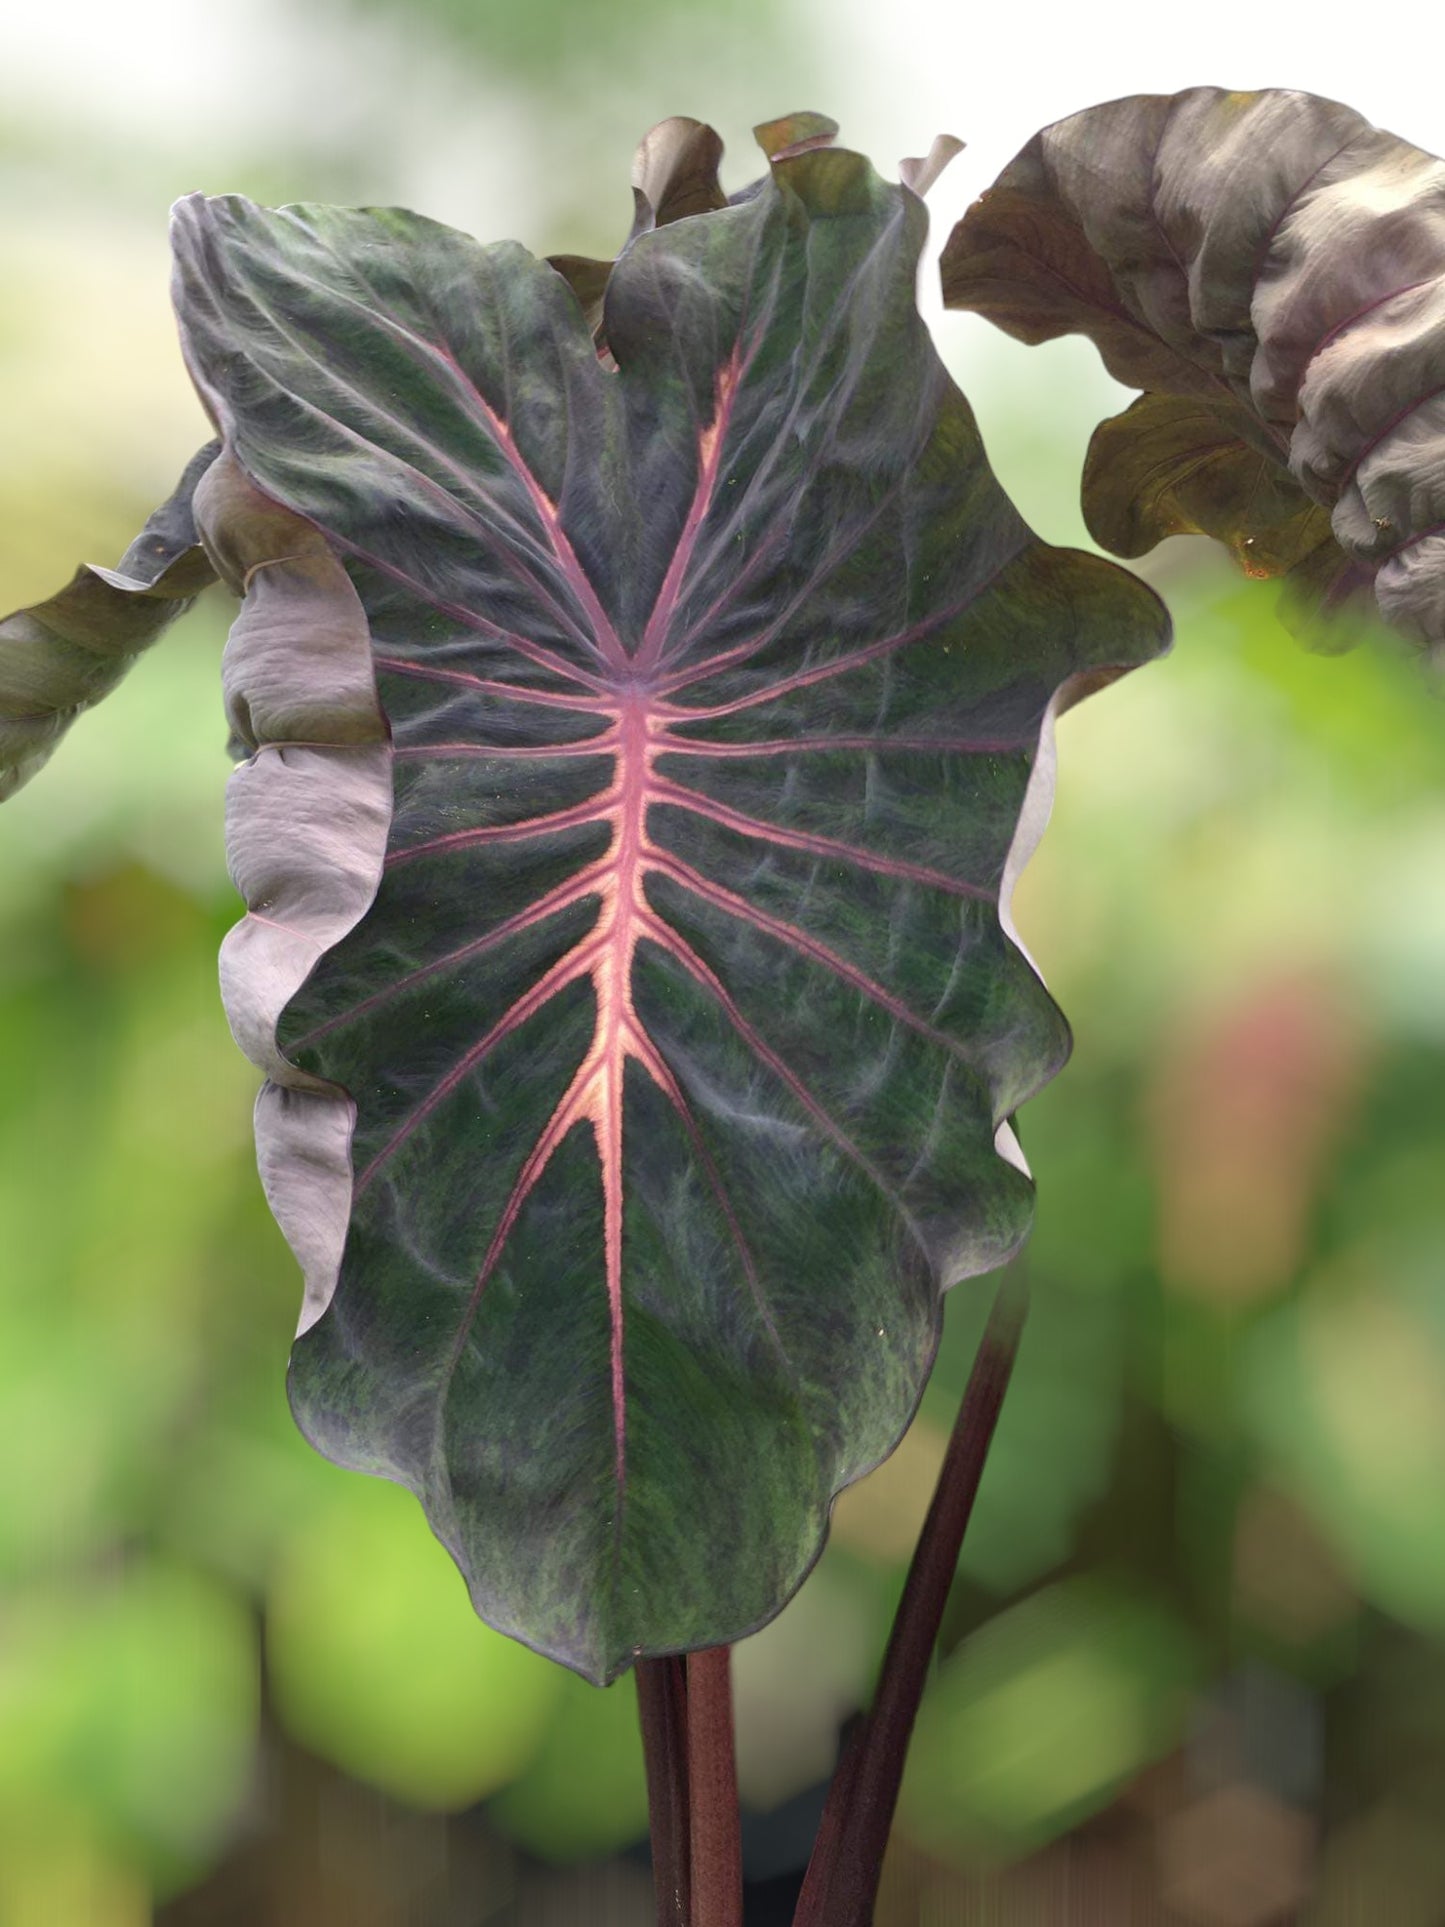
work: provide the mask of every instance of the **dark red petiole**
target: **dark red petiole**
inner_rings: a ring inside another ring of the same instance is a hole
[[[690,1927],[691,1917],[686,1666],[682,1658],[640,1659],[635,1670],[647,1781],[657,1927]]]
[[[964,1536],[1019,1345],[1028,1300],[1022,1277],[1009,1273],[1000,1286],[975,1361],[895,1619],[873,1704],[836,1771],[795,1917],[795,1927],[870,1927],[910,1738]]]

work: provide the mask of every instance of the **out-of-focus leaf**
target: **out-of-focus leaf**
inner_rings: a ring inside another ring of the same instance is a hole
[[[213,978],[217,920],[173,886],[130,866],[57,892],[58,928],[24,974],[25,937],[8,942],[6,960],[20,980],[0,986],[0,1219],[6,1231],[0,1278],[0,1592],[19,1578],[101,1559],[115,1539],[143,1532],[155,1484],[171,1476],[182,1437],[216,1367],[208,1343],[222,1291],[216,1247],[227,1243],[235,1201],[253,1188],[248,1149],[250,1094],[217,1006]],[[244,1315],[254,1323],[259,1305],[253,1292]]]
[[[1282,575],[1301,624],[1334,614],[1371,584],[1382,613],[1414,640],[1445,646],[1445,403],[1438,377],[1445,327],[1445,243],[1437,214],[1445,173],[1442,163],[1334,102],[1283,89],[1240,94],[1200,87],[1172,96],[1136,96],[1085,111],[1040,132],[958,224],[942,259],[945,302],[981,313],[1026,342],[1082,331],[1096,342],[1112,374],[1147,393],[1097,433],[1086,470],[1083,502],[1091,532],[1116,553],[1138,555],[1169,534],[1196,530],[1222,539],[1251,574]]]
[[[130,1570],[95,1627],[89,1681],[90,1709],[69,1770],[97,1807],[140,1852],[162,1889],[183,1881],[207,1865],[237,1820],[250,1785],[259,1697],[259,1666],[250,1610],[233,1593],[199,1577],[157,1562]]]
[[[248,1612],[232,1595],[177,1566],[134,1562],[118,1583],[97,1582],[84,1592],[12,1595],[7,1604],[5,1641],[0,1653],[0,1812],[22,1815],[28,1803],[74,1815],[165,1888],[192,1876],[208,1862],[237,1818],[252,1772],[258,1697],[257,1655]]]
[[[152,1915],[154,1894],[151,1881],[109,1843],[97,1839],[95,1829],[70,1815],[29,1813],[8,1825],[0,1818],[0,1918],[18,1922],[84,1922],[86,1927],[139,1927]]]
[[[1311,1222],[1333,1170],[1339,1141],[1351,1122],[1370,1047],[1351,1004],[1318,970],[1267,978],[1222,1009],[1197,1017],[1157,1052],[1147,1102],[1159,1208],[1158,1261],[1161,1276],[1171,1290],[1238,1307],[1283,1292],[1309,1249]]]
[[[1015,1856],[1065,1831],[1106,1804],[1123,1783],[1173,1744],[1183,1727],[1195,1665],[1189,1639],[1164,1609],[1091,1581],[1065,1581],[1023,1601],[973,1635],[944,1663],[925,1697],[915,1731],[900,1803],[900,1828],[945,1862]]]
[[[1369,1250],[1338,1261],[1339,1275],[1315,1279],[1300,1300],[1278,1314],[1257,1335],[1250,1353],[1249,1412],[1253,1427],[1365,1593],[1397,1618],[1433,1633],[1445,1628],[1445,1313],[1439,1288],[1438,1255],[1429,1247],[1412,1259],[1407,1250],[1389,1261]]]
[[[119,682],[138,654],[150,646],[215,576],[198,545],[192,511],[194,489],[220,449],[213,441],[191,459],[172,497],[156,511],[114,570],[87,565],[54,597],[0,619],[0,801],[9,796],[43,764],[76,716],[102,699]]]
[[[630,1676],[601,1691],[558,1669],[559,1690],[555,1711],[537,1753],[524,1772],[491,1803],[490,1812],[505,1833],[536,1855],[556,1863],[608,1855],[646,1836],[648,1825],[647,1787],[641,1748],[636,1689]]]
[[[235,1031],[271,1077],[257,1116],[267,1190],[309,1273],[291,1388],[302,1427],[328,1455],[417,1489],[489,1621],[602,1681],[642,1654],[734,1640],[774,1614],[816,1557],[831,1496],[892,1448],[929,1370],[942,1288],[1004,1259],[1025,1235],[1031,1188],[998,1134],[1064,1057],[1065,1026],[999,919],[1041,734],[1059,690],[1152,655],[1166,638],[1158,602],[1107,564],[1036,543],[989,477],[970,412],[937,361],[913,300],[923,209],[808,117],[764,132],[790,150],[752,199],[639,235],[610,277],[605,370],[557,274],[511,245],[487,248],[412,215],[191,200],[178,213],[179,304],[189,363],[228,444],[198,504],[209,547],[246,601],[227,655],[232,718],[256,752],[231,786],[232,867],[254,913],[228,943],[222,970]]]
[[[356,1777],[420,1808],[460,1809],[494,1793],[526,1769],[541,1744],[565,1676],[548,1662],[477,1623],[456,1572],[439,1546],[428,1537],[404,1494],[385,1482],[354,1482],[329,1516],[310,1521],[279,1561],[267,1595],[267,1648],[272,1688],[280,1715],[296,1738]]]

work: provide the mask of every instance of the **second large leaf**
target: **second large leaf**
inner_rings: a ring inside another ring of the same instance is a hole
[[[891,1450],[917,1402],[937,1341],[941,1290],[1008,1257],[1025,1234],[1032,1194],[1000,1128],[1066,1056],[1066,1026],[999,919],[1007,866],[1050,704],[1063,683],[1155,654],[1166,633],[1157,601],[1112,565],[1038,543],[992,481],[969,409],[938,361],[913,301],[923,207],[854,154],[819,147],[777,158],[759,192],[637,238],[610,274],[604,364],[562,276],[512,244],[487,247],[409,214],[192,200],[179,213],[179,304],[190,363],[235,463],[341,558],[369,622],[377,686],[392,738],[389,842],[371,908],[318,963],[279,1020],[284,1059],[354,1102],[350,1226],[292,1358],[293,1407],[323,1452],[416,1489],[488,1621],[600,1680],[642,1655],[732,1640],[775,1613],[818,1553],[832,1496]],[[262,1149],[303,1226],[310,1149],[294,1128]]]

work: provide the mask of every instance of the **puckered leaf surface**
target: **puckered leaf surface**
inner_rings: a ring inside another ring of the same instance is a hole
[[[263,1174],[309,1279],[290,1385],[299,1423],[328,1456],[414,1487],[489,1621],[599,1680],[645,1655],[732,1640],[774,1614],[817,1556],[832,1495],[891,1450],[916,1404],[936,1346],[941,1289],[1006,1259],[1026,1232],[1031,1196],[1006,1120],[1064,1059],[1066,1026],[1000,919],[1025,798],[1056,693],[1157,653],[1167,636],[1158,602],[1109,564],[1039,544],[991,480],[970,412],[938,361],[913,303],[924,216],[916,197],[815,138],[781,155],[757,194],[638,234],[606,285],[604,366],[568,280],[515,245],[484,246],[411,214],[193,199],[177,210],[178,302],[189,363],[228,446],[204,511],[208,542],[246,598],[227,660],[233,717],[257,749],[232,786],[232,854],[253,912],[228,945],[227,992],[238,1033],[271,1076],[257,1116]]]
[[[193,456],[170,499],[152,515],[115,570],[85,564],[55,596],[0,619],[0,802],[12,794],[44,764],[71,723],[118,684],[139,654],[149,647],[215,578],[197,539],[192,512],[194,487],[220,451],[214,441]]]
[[[1138,556],[1168,534],[1197,531],[1221,538],[1252,575],[1283,575],[1301,616],[1334,613],[1372,585],[1382,613],[1416,641],[1445,646],[1445,220],[1445,165],[1337,103],[1285,89],[1240,94],[1199,87],[1173,96],[1136,96],[1084,111],[1039,133],[956,227],[942,260],[946,303],[979,312],[1029,343],[1076,331],[1094,339],[1110,372],[1145,395],[1096,434],[1084,476],[1084,516],[1097,540],[1117,553]]]

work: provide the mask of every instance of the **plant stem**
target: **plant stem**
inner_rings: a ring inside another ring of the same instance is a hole
[[[657,1927],[691,1927],[686,1671],[682,1658],[640,1659],[635,1669],[647,1784]]]
[[[736,1776],[729,1646],[722,1646],[690,1654],[687,1660],[687,1738],[690,1817],[692,1927],[742,1927],[740,1822]]]
[[[832,1873],[841,1849],[842,1836],[866,1731],[866,1722],[860,1716],[845,1737],[831,1782],[794,1915],[794,1927],[825,1927],[824,1908],[828,1898]]]
[[[975,1360],[894,1622],[873,1703],[860,1734],[846,1751],[834,1779],[795,1917],[795,1927],[871,1927],[882,1865],[895,1810],[909,1742],[965,1532],[1016,1357],[1027,1305],[1027,1290],[1020,1274],[1004,1275]]]

